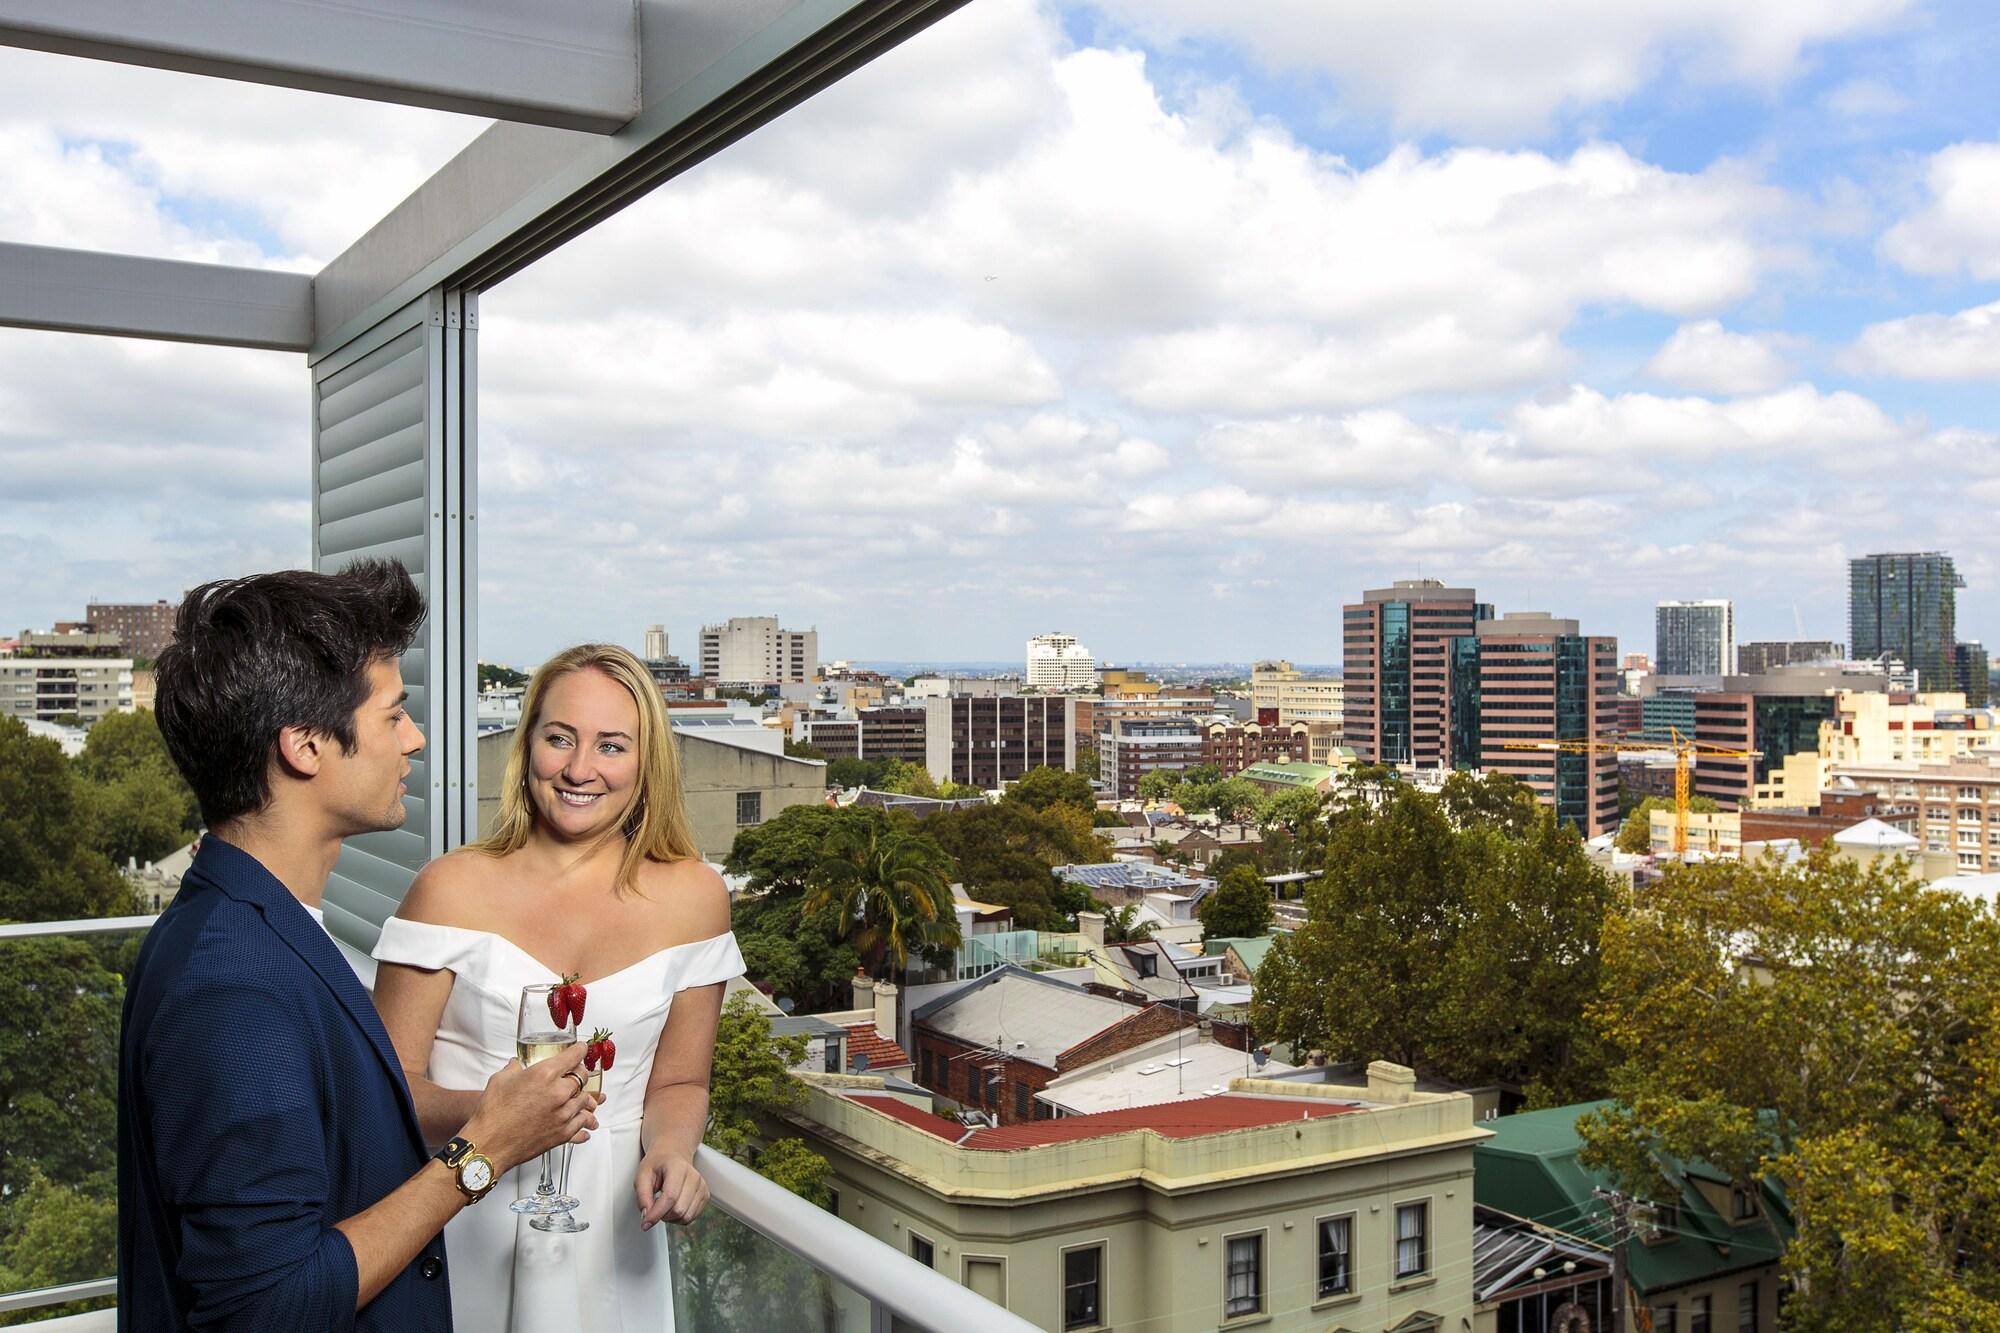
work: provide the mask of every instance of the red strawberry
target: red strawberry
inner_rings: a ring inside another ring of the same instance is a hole
[[[591,1036],[586,1047],[583,1063],[586,1069],[595,1071],[608,1070],[611,1066],[615,1051],[608,1030],[598,1028]]]
[[[569,1021],[580,1026],[584,1015],[587,994],[585,987],[577,983],[577,974],[570,974],[564,977],[564,983],[558,992],[564,995]]]
[[[547,1002],[552,1021],[559,1030],[568,1027],[566,1018],[567,1006],[563,986],[559,984],[548,991]]]

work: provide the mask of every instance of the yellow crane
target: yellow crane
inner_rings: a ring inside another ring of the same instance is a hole
[[[1505,749],[1552,751],[1572,753],[1637,752],[1671,752],[1675,758],[1675,822],[1673,850],[1678,857],[1687,851],[1691,769],[1692,762],[1701,757],[1747,759],[1762,758],[1762,751],[1724,746],[1696,740],[1669,726],[1667,740],[1634,736],[1624,737],[1614,736],[1599,740],[1512,741],[1503,744]]]

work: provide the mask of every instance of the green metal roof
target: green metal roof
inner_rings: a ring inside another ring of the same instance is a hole
[[[1233,949],[1254,978],[1275,938],[1271,936],[1231,940],[1229,947]]]
[[[1250,780],[1300,787],[1316,786],[1326,782],[1335,776],[1339,770],[1326,765],[1298,762],[1267,762],[1250,765],[1238,775]]]
[[[1610,1240],[1610,1208],[1591,1193],[1612,1183],[1608,1176],[1585,1168],[1576,1158],[1582,1143],[1575,1124],[1582,1115],[1613,1103],[1601,1101],[1514,1115],[1481,1122],[1494,1136],[1475,1145],[1475,1201],[1602,1244]],[[1634,1285],[1648,1293],[1682,1286],[1773,1262],[1794,1231],[1783,1191],[1768,1181],[1761,1186],[1762,1214],[1758,1221],[1738,1226],[1718,1214],[1691,1181],[1695,1176],[1724,1182],[1727,1178],[1708,1165],[1668,1160],[1662,1164],[1670,1181],[1679,1188],[1677,1235],[1654,1243],[1627,1241],[1627,1256]]]

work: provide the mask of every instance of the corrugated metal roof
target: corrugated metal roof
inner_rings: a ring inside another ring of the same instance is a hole
[[[1055,1069],[1058,1054],[1140,1011],[1138,1007],[1064,983],[1046,979],[1009,965],[914,1012],[911,1019],[964,1044],[997,1049],[1007,1056]]]

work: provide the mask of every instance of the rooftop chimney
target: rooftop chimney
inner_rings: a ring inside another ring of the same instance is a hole
[[[852,982],[853,1009],[863,1010],[872,1008],[874,1004],[875,982],[867,976],[863,969],[858,968]]]
[[[1085,937],[1091,948],[1101,951],[1105,945],[1105,917],[1104,913],[1084,911],[1077,914],[1079,932]]]
[[[1370,1063],[1366,1070],[1368,1095],[1371,1101],[1391,1105],[1408,1104],[1414,1091],[1415,1075],[1411,1068],[1386,1061],[1378,1060]]]
[[[878,1036],[892,1042],[897,1040],[897,1015],[898,987],[892,982],[884,980],[876,983],[874,987],[874,1000],[875,1026]]]

